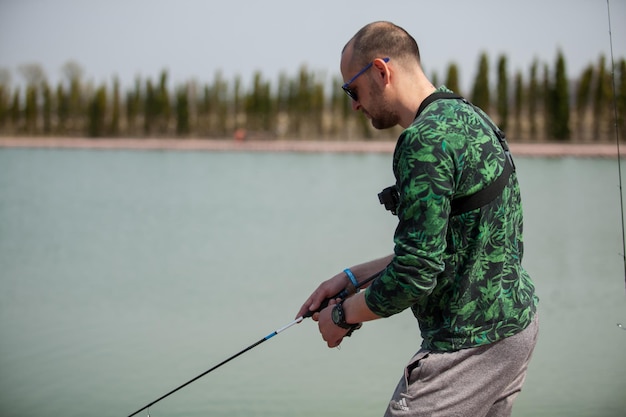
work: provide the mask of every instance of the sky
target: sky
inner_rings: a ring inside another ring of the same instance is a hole
[[[553,67],[559,50],[565,55],[568,77],[578,77],[586,66],[597,63],[602,53],[610,64],[609,20],[606,0],[388,0],[384,2],[369,0],[318,0],[307,2],[292,0],[222,0],[0,0],[0,68],[10,71],[12,85],[25,81],[19,70],[20,65],[38,64],[42,66],[49,81],[55,84],[63,79],[62,67],[70,60],[79,64],[87,82],[111,84],[116,75],[124,87],[132,86],[136,77],[157,79],[162,70],[168,70],[171,86],[194,80],[203,84],[212,82],[218,70],[228,81],[238,75],[248,84],[257,70],[272,83],[282,73],[294,77],[303,66],[329,80],[339,75],[340,50],[354,33],[367,23],[378,20],[389,20],[403,27],[417,39],[427,76],[437,73],[441,82],[450,63],[458,64],[462,89],[472,85],[481,52],[488,53],[494,81],[497,57],[507,55],[509,74],[519,71],[526,76],[534,59]],[[610,0],[613,52],[616,60],[626,57],[626,0]]]

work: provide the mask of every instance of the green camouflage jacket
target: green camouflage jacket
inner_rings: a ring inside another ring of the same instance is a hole
[[[440,99],[429,104],[399,138],[394,153],[393,168],[400,196],[397,213],[399,221],[394,238],[394,258],[382,274],[367,289],[365,295],[368,307],[379,316],[388,317],[410,307],[420,326],[423,348],[438,351],[451,351],[488,344],[518,333],[529,325],[536,310],[537,300],[531,279],[522,266],[523,246],[523,221],[519,186],[516,173],[512,173],[502,193],[484,207],[450,217],[450,203],[453,198],[472,194],[491,184],[502,172],[507,159],[496,135],[471,105],[457,99]],[[442,86],[438,91],[450,91]]]

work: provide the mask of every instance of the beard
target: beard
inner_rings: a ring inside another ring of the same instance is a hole
[[[371,111],[365,110],[366,114],[370,117],[372,126],[376,129],[381,130],[391,128],[399,124],[400,119],[398,114],[393,110],[383,94],[382,88],[373,82],[370,91],[370,102],[375,104]]]

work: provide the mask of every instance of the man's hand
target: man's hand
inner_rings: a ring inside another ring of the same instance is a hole
[[[320,285],[303,304],[295,318],[307,316],[312,312],[317,311],[325,300],[337,295],[349,286],[350,281],[345,272],[341,272]],[[381,258],[351,267],[351,269],[357,279],[362,281],[359,285],[361,289],[366,287],[374,276],[382,271],[392,260],[394,255],[392,254]],[[365,277],[370,277],[366,280],[363,280]],[[367,281],[367,285],[362,284]]]
[[[302,306],[296,316],[296,318],[304,316],[312,311],[317,311],[324,301],[336,295],[344,289],[348,283],[348,279],[345,273],[341,272],[328,280],[323,282],[311,295]],[[317,312],[313,316],[314,321],[318,321]]]
[[[314,320],[318,321],[318,326],[323,339],[327,342],[328,347],[332,348],[340,345],[343,339],[349,331],[349,329],[344,329],[334,324],[331,315],[333,308],[337,304],[338,300],[330,300],[328,306],[318,313],[314,313]]]

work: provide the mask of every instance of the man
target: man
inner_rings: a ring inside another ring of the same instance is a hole
[[[352,99],[353,109],[362,112],[377,130],[399,125],[405,129],[399,137],[393,157],[393,167],[396,183],[382,200],[398,217],[394,254],[352,267],[322,283],[301,307],[298,316],[312,313],[329,348],[337,346],[363,322],[391,316],[410,307],[418,321],[423,342],[420,350],[409,362],[388,406],[385,416],[510,416],[514,400],[521,389],[538,333],[534,285],[521,264],[523,252],[521,201],[518,182],[504,137],[483,112],[443,87],[436,89],[422,72],[418,44],[405,30],[389,22],[374,22],[361,29],[343,48],[340,67],[345,83],[343,88]],[[376,276],[364,291],[355,291],[367,277]],[[331,299],[345,289],[352,295],[344,299]],[[316,312],[327,298],[328,306]]]

